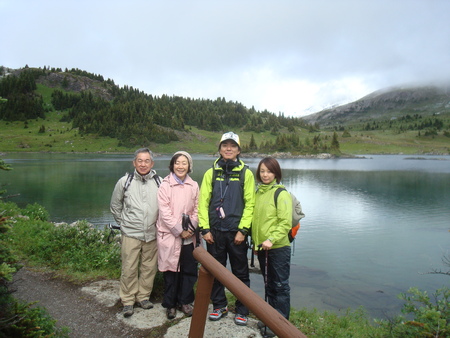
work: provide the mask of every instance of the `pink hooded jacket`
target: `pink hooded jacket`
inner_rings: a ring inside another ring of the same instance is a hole
[[[197,228],[198,224],[198,200],[199,190],[198,183],[192,179],[188,174],[183,184],[178,183],[171,173],[165,177],[158,190],[158,196],[159,214],[157,222],[158,266],[159,271],[177,271],[182,241],[180,236],[182,232],[182,213],[189,215],[193,226]]]

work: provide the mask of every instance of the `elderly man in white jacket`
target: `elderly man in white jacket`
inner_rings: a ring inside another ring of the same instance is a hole
[[[154,306],[149,299],[152,290],[157,267],[156,223],[158,216],[158,209],[157,194],[159,183],[159,177],[153,169],[154,162],[152,153],[147,147],[136,150],[133,164],[135,169],[133,174],[124,176],[117,182],[112,195],[110,209],[117,223],[120,227],[122,235],[121,242],[121,249],[122,267],[120,281],[120,297],[124,307],[122,313],[126,318],[134,314],[134,304],[148,310]]]

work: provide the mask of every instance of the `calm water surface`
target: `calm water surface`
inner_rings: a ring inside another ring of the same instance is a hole
[[[280,160],[284,175],[283,182],[301,201],[305,214],[292,258],[291,285],[292,306],[299,309],[304,307],[339,312],[364,306],[371,316],[381,318],[399,313],[402,304],[396,296],[414,286],[430,291],[450,284],[448,276],[425,274],[434,269],[447,270],[440,259],[450,251],[450,156],[378,156],[368,155],[363,159],[290,159]],[[132,155],[64,154],[8,154],[2,157],[15,170],[0,173],[0,183],[11,182],[7,189],[9,194],[21,193],[13,200],[20,205],[36,202],[46,207],[54,221],[73,221],[83,218],[100,227],[114,220],[109,211],[109,202],[115,182],[128,171],[132,170]],[[213,163],[214,157],[195,155],[193,178],[200,183],[204,172]],[[170,156],[156,157],[155,169],[162,176],[167,175]],[[263,297],[263,284],[261,275],[252,275],[252,288]],[[255,173],[259,159],[244,159]]]

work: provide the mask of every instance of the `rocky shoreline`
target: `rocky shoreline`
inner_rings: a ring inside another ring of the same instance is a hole
[[[256,158],[273,157],[279,159],[298,159],[302,158],[309,159],[322,159],[345,158],[352,158],[357,156],[347,155],[338,156],[328,153],[313,154],[299,155],[294,155],[290,152],[277,152],[270,154],[268,154],[253,152],[251,153],[244,153],[240,155],[243,158]]]

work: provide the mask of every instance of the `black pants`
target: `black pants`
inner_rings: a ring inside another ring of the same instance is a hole
[[[174,308],[178,305],[183,305],[192,303],[194,301],[195,297],[193,288],[198,276],[198,265],[193,256],[194,245],[192,244],[182,246],[180,256],[180,272],[168,271],[163,272],[164,282],[164,293],[162,305],[165,308]]]
[[[290,288],[289,284],[290,268],[291,247],[288,246],[283,247],[266,251],[264,250],[258,251],[258,259],[263,277],[266,278],[267,284],[265,288],[266,297],[270,305],[283,315],[287,319],[289,319],[290,313]],[[267,266],[267,270],[266,267],[266,254],[268,255]]]
[[[229,258],[232,273],[246,285],[250,288],[250,283],[248,263],[247,253],[248,249],[248,245],[246,239],[241,245],[234,245],[234,239],[237,232],[229,232],[213,231],[214,240],[214,244],[207,244],[207,251],[220,263],[226,267],[227,262],[227,258]],[[215,278],[212,290],[211,297],[214,309],[221,308],[227,306],[227,300],[224,288],[224,286]],[[235,306],[237,314],[248,315],[250,311],[238,300],[236,300]]]

